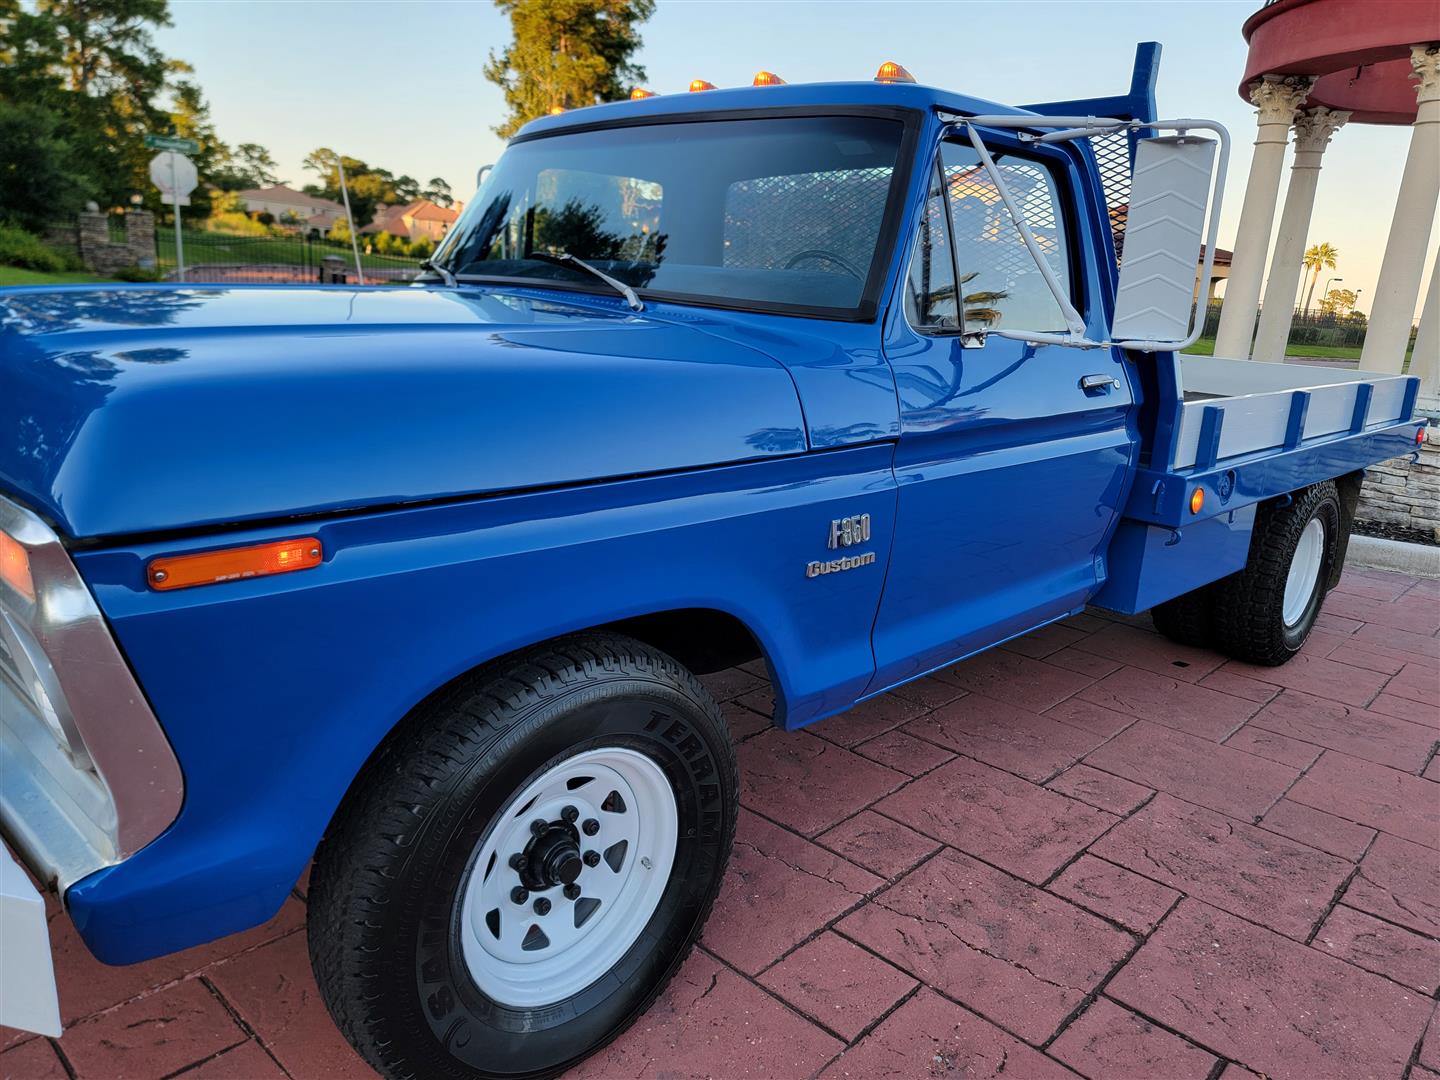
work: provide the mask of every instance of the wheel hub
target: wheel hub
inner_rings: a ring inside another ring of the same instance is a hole
[[[541,891],[558,886],[568,886],[575,883],[584,868],[578,834],[574,827],[563,821],[554,821],[546,824],[544,831],[534,836],[522,853],[525,861],[521,864],[520,877],[523,886],[532,891]]]

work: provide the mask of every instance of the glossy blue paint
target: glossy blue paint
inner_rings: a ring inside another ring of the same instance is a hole
[[[73,886],[66,901],[87,944],[107,962],[136,961],[258,924],[277,910],[354,778],[394,725],[428,695],[487,660],[551,637],[643,614],[697,608],[730,614],[752,631],[774,674],[779,725],[798,728],[900,682],[1067,614],[1093,598],[1132,611],[1234,570],[1258,501],[1410,450],[1415,424],[1361,432],[1181,474],[1169,471],[1180,404],[1175,357],[1030,346],[992,336],[979,350],[910,328],[898,299],[945,114],[1019,111],[922,86],[845,83],[705,92],[581,109],[528,125],[522,137],[678,115],[906,109],[914,161],[874,322],[847,322],[651,301],[638,317],[607,293],[556,287],[404,290],[141,287],[0,290],[0,486],[80,540],[73,554],[175,747],[187,784],[184,808],[168,832],[136,855]],[[1104,338],[1115,290],[1113,240],[1094,159],[1084,146],[1044,147],[1072,205],[1075,298],[1094,339]],[[326,555],[317,569],[162,594],[147,589],[143,567],[152,557],[316,534]],[[1035,108],[1153,119],[1156,48],[1142,48],[1129,95]],[[870,513],[870,544],[838,553],[827,548],[831,519]],[[871,551],[875,563],[811,579],[808,563]],[[1206,514],[1185,521],[1193,485],[1207,485]],[[1086,395],[1081,377],[1112,374],[1118,387]],[[1016,147],[1011,133],[989,132],[991,145]]]
[[[129,860],[73,886],[66,899],[89,946],[108,962],[135,962],[268,919],[300,873],[350,781],[384,735],[423,697],[487,659],[567,632],[653,611],[703,607],[734,614],[757,634],[772,666],[783,723],[793,726],[849,706],[862,694],[873,670],[868,630],[878,603],[895,520],[890,446],[879,445],[694,472],[311,522],[299,530],[323,541],[324,566],[287,575],[163,593],[146,588],[143,567],[151,557],[213,548],[214,536],[77,553],[77,560],[173,743],[186,780],[186,801],[179,819],[162,838]],[[873,564],[811,580],[804,575],[808,562],[832,557],[826,546],[831,518],[871,513]],[[227,533],[228,544],[296,536],[295,526]]]
[[[133,286],[104,289],[8,290],[1,299],[0,484],[27,496],[70,535],[90,537],[229,523],[676,470],[805,451],[804,422],[792,380],[778,361],[742,344],[656,317],[620,312],[610,300],[524,298],[499,290],[393,290]]]
[[[1176,529],[1146,524],[1129,519],[1123,520],[1108,548],[1106,559],[1109,573],[1104,585],[1090,602],[1097,606],[1128,614],[1141,612],[1242,569],[1246,563],[1258,504],[1251,503]]]
[[[1425,421],[1408,421],[1359,433],[1345,433],[1284,448],[1224,460],[1221,464],[1177,472],[1146,468],[1138,469],[1124,515],[1138,522],[1177,527],[1284,494],[1318,482],[1356,472],[1378,462],[1415,453],[1416,435]],[[1190,511],[1190,497],[1197,486],[1206,491],[1204,510],[1198,517]]]
[[[963,348],[956,337],[921,335],[909,325],[900,303],[889,312],[885,349],[896,378],[903,430],[895,452],[901,528],[873,638],[877,665],[874,691],[1069,613],[1099,586],[1100,557],[1125,499],[1140,438],[1130,422],[1135,398],[1130,373],[1118,352],[1031,345],[991,336],[981,348]],[[1096,338],[1104,338],[1109,296],[1101,229],[1093,217],[1072,213],[1080,309]],[[1074,153],[1044,148],[1036,154],[1061,175],[1070,191],[1086,191],[1093,180]],[[920,169],[912,184],[907,266],[930,174]],[[1094,373],[1115,377],[1120,386],[1092,397],[1081,390],[1080,379]],[[1020,143],[1004,132],[985,132],[987,145],[1017,151]],[[944,131],[938,123],[927,132],[930,161]]]

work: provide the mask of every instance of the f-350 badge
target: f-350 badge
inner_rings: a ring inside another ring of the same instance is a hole
[[[866,513],[833,520],[830,524],[827,545],[829,549],[834,550],[851,547],[869,542],[871,538],[871,515]],[[844,556],[826,561],[813,561],[807,564],[805,576],[812,578],[831,573],[849,570],[876,563],[876,556],[873,551],[851,556]]]

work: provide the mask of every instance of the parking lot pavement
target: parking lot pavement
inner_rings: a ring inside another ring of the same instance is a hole
[[[1440,1080],[1440,759],[1440,582],[1377,572],[1348,571],[1301,656],[1282,669],[1253,667],[1165,641],[1142,619],[1084,613],[794,734],[770,728],[771,691],[759,663],[705,677],[739,739],[743,807],[730,874],[701,944],[654,1007],[619,1041],[573,1074],[585,1077],[1052,1077],[1397,1078]],[[59,1041],[0,1032],[0,1077],[322,1078],[369,1075],[331,1025],[307,968],[303,879],[290,903],[264,928],[135,968],[107,968],[91,959],[63,915],[50,922],[67,1032]]]

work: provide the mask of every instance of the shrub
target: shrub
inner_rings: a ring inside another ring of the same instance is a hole
[[[218,212],[203,221],[203,228],[208,231],[244,236],[265,236],[270,234],[270,230],[262,223],[252,219],[243,212],[230,210]]]
[[[156,282],[163,279],[163,275],[158,269],[135,266],[121,268],[113,272],[113,276],[119,280],[129,282]]]
[[[412,241],[409,246],[409,254],[413,257],[419,259],[426,259],[433,255],[436,247],[435,243],[428,236],[421,236]]]
[[[31,232],[12,224],[0,223],[0,265],[12,266],[53,273],[77,268],[75,258],[49,246]]]

